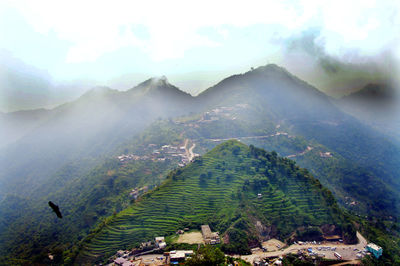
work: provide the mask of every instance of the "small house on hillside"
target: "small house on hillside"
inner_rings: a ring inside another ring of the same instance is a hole
[[[156,237],[155,239],[155,243],[156,247],[160,248],[161,249],[165,248],[166,246],[165,238],[163,237]]]
[[[143,242],[140,244],[140,248],[143,249],[148,248],[152,246],[152,242],[150,241],[146,241],[148,242]]]
[[[119,257],[114,260],[115,265],[124,265],[124,263],[128,262],[126,259]]]
[[[377,258],[378,258],[382,255],[383,251],[383,249],[379,246],[373,243],[369,243],[366,247],[366,249],[370,252]]]
[[[187,259],[186,258],[190,257],[194,254],[193,250],[174,250],[176,251],[172,251],[168,254],[170,255],[170,260],[171,264],[178,264],[183,262]]]
[[[210,225],[202,225],[201,228],[204,241],[207,244],[219,244],[220,242],[220,238],[218,232],[212,232],[209,226]]]

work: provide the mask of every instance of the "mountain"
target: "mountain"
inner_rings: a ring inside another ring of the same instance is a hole
[[[40,123],[48,119],[51,112],[45,109],[34,109],[36,110],[23,111],[19,111],[8,113],[0,113],[0,125],[2,126],[2,130],[0,132],[0,148],[17,141],[26,134],[31,131],[36,127],[40,125]]]
[[[45,184],[58,169],[70,163],[82,161],[82,167],[89,169],[94,165],[89,162],[103,156],[133,135],[139,132],[156,119],[171,117],[189,112],[189,107],[193,107],[191,96],[181,91],[164,80],[151,79],[125,92],[121,92],[102,87],[96,88],[83,95],[77,100],[48,111],[47,119],[41,119],[40,125],[27,132],[16,142],[2,148],[0,158],[2,165],[0,172],[0,181],[3,185],[0,189],[0,198],[8,191],[18,191],[23,194],[30,197],[39,193],[38,189],[41,184]]]
[[[377,130],[396,139],[399,144],[400,140],[400,120],[399,116],[400,108],[398,103],[400,99],[394,85],[386,83],[369,83],[350,94],[335,101],[335,104],[344,111],[356,117],[360,120],[375,128]]]
[[[208,224],[225,239],[230,239],[221,247],[227,252],[235,252],[248,253],[251,246],[257,246],[258,242],[275,236],[283,240],[296,237],[292,235],[298,229],[311,227],[323,234],[333,233],[342,235],[347,243],[356,241],[355,230],[337,205],[332,194],[326,189],[305,170],[298,167],[293,161],[279,157],[274,152],[270,153],[232,140],[221,144],[183,168],[179,168],[170,173],[164,183],[152,191],[144,195],[132,205],[109,220],[87,238],[78,259],[78,263],[104,259],[106,255],[114,254],[117,249],[133,247],[158,235],[168,236],[181,228],[199,229],[202,224]],[[325,231],[328,227],[337,228],[331,232]]]
[[[166,78],[152,78],[125,92],[120,92],[104,87],[95,88],[77,100],[48,111],[50,115],[14,143],[1,149],[0,188],[0,241],[2,253],[27,260],[35,259],[39,262],[49,252],[61,251],[71,252],[71,248],[102,224],[110,219],[106,217],[124,210],[131,202],[130,191],[135,188],[160,185],[170,170],[185,162],[181,161],[183,153],[185,158],[198,154],[203,155],[220,143],[232,138],[269,150],[275,150],[278,154],[295,160],[300,167],[307,168],[320,183],[331,191],[340,205],[355,215],[365,217],[384,232],[396,236],[400,206],[399,191],[399,146],[389,138],[363,124],[352,116],[342,112],[332,103],[332,99],[277,65],[267,65],[242,74],[229,77],[196,97],[188,95],[169,83]],[[65,215],[62,222],[55,220],[47,205],[50,200],[58,204]],[[185,152],[164,154],[161,147],[169,145],[178,148],[185,146]],[[376,239],[383,247],[381,233],[374,234],[371,239]],[[118,156],[134,158],[122,163]]]
[[[199,99],[205,99],[218,106],[230,105],[240,103],[246,103],[259,109],[261,114],[269,114],[268,118],[278,122],[282,122],[291,127],[293,132],[308,139],[313,139],[343,156],[347,159],[355,162],[361,166],[369,169],[386,182],[398,189],[400,188],[400,181],[398,177],[400,161],[400,147],[397,143],[362,123],[353,117],[342,112],[332,103],[333,99],[325,95],[313,87],[290,74],[286,70],[275,65],[268,65],[245,73],[227,78],[199,95]],[[375,164],[378,157],[382,164]]]
[[[164,160],[158,160],[151,157],[155,148],[162,150],[162,146],[167,144],[179,147],[185,145],[180,132],[173,128],[166,126],[164,121],[159,121],[144,131],[127,144],[122,145],[113,152],[114,156],[106,158],[87,172],[82,171],[80,162],[73,163],[59,169],[41,189],[54,188],[38,199],[28,200],[22,195],[7,195],[1,203],[0,208],[0,242],[2,246],[0,250],[0,265],[2,255],[8,263],[15,255],[24,262],[31,261],[43,262],[47,257],[46,249],[50,252],[61,249],[65,250],[89,234],[92,228],[103,222],[105,218],[121,211],[130,205],[133,198],[131,194],[132,190],[136,188],[154,187],[160,184],[171,170],[178,166],[180,158],[164,152],[158,156],[169,156]],[[61,221],[55,217],[46,205],[48,201],[56,202],[60,207],[64,217]],[[122,154],[138,154],[141,158],[122,161],[118,157]],[[31,235],[38,235],[33,241]]]

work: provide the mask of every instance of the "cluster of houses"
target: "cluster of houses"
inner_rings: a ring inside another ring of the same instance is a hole
[[[350,206],[353,207],[359,204],[358,202],[353,199],[349,197],[345,197],[345,204]]]
[[[186,259],[191,257],[192,255],[193,257],[194,251],[192,250],[175,250],[169,252],[169,263],[175,265],[185,261]]]
[[[132,189],[130,193],[129,194],[130,197],[136,200],[139,196],[145,193],[149,190],[149,187],[147,186],[145,186],[141,188],[136,188]]]
[[[163,161],[168,158],[179,158],[180,162],[177,166],[183,166],[189,163],[189,159],[186,153],[185,146],[178,146],[168,145],[164,145],[159,149],[154,150],[152,154],[155,156],[157,156],[157,160],[162,161]]]
[[[141,156],[132,154],[123,154],[118,156],[117,155],[117,159],[121,162],[126,162],[132,160],[145,160],[149,159],[149,156],[143,155],[145,156]]]
[[[330,152],[320,152],[319,155],[320,153],[320,157],[324,158],[328,158],[332,157],[332,153]]]
[[[202,114],[202,115],[201,119],[197,122],[202,123],[206,123],[214,121],[218,121],[221,117],[227,118],[233,120],[237,119],[235,118],[237,117],[232,114],[232,112],[237,110],[240,109],[248,108],[249,104],[237,104],[235,105],[230,107],[226,107],[222,106],[222,107],[215,108]]]
[[[114,257],[113,261],[112,261],[114,265],[127,266],[158,265],[177,265],[183,262],[194,254],[194,250],[174,250],[160,254],[150,254],[157,250],[164,249],[167,247],[164,237],[155,237],[154,242],[150,241],[141,243],[139,250],[125,251],[119,250]]]
[[[206,245],[207,244],[211,244],[211,245],[215,244],[219,244],[220,242],[220,237],[218,232],[212,232],[209,226],[210,225],[202,225],[201,228],[203,239]]]
[[[132,266],[133,265],[129,259],[128,259],[132,254],[132,252],[128,251],[118,250],[115,256],[115,257],[114,261],[113,259],[114,265]]]
[[[259,266],[276,265],[282,265],[282,257],[273,259],[265,258],[255,258],[253,262],[253,265],[255,266]]]
[[[177,265],[182,263],[187,259],[194,255],[194,250],[175,250],[164,252],[160,254],[160,250],[164,250],[167,245],[163,236],[155,237],[154,241],[142,242],[139,249],[135,249],[131,251],[127,251],[119,250],[112,260],[113,265],[128,266],[157,265]],[[205,244],[216,244],[220,243],[220,237],[218,232],[212,232],[209,225],[201,225],[201,231]],[[270,256],[265,258],[259,257],[254,257],[253,261],[253,265],[257,266],[272,265],[282,265],[283,261],[283,256]],[[357,253],[357,258],[360,259],[367,254],[371,254],[378,258],[382,255],[383,249],[374,243],[369,243],[365,248]],[[297,254],[301,260],[307,257],[324,257],[325,254],[314,251],[312,247],[306,247],[302,249],[298,249]],[[319,251],[333,251],[336,258],[341,260],[342,256],[336,251],[336,247],[323,246],[315,248]],[[308,244],[316,244],[321,245],[321,243],[316,241],[310,242],[303,242],[299,241],[295,244],[303,245]],[[185,228],[184,230],[178,230],[175,234],[183,234],[184,232],[189,230],[189,228]],[[263,249],[264,253],[267,249]],[[155,252],[159,254],[151,254]],[[356,248],[354,251],[358,251]]]
[[[147,160],[151,160],[155,162],[158,161],[164,161],[168,159],[178,159],[179,163],[179,166],[183,166],[187,164],[189,160],[184,146],[164,145],[159,148],[155,148],[158,146],[155,144],[148,144],[148,154],[144,155],[126,154],[119,155],[117,158],[122,164],[124,164],[130,161]]]

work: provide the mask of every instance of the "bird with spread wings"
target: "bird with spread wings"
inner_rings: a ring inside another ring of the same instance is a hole
[[[62,218],[62,215],[58,206],[59,205],[55,205],[53,202],[49,201],[48,203],[49,205],[56,214],[58,218]]]

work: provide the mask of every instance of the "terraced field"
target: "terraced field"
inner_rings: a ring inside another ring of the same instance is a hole
[[[131,248],[144,241],[150,240],[156,236],[167,236],[184,227],[198,229],[201,224],[209,223],[212,229],[223,233],[230,228],[240,219],[244,219],[254,227],[256,221],[261,221],[263,225],[275,227],[278,235],[282,240],[287,237],[299,227],[305,225],[342,224],[345,220],[330,192],[325,189],[304,170],[297,167],[294,162],[287,159],[277,157],[276,153],[269,153],[257,148],[247,146],[237,141],[232,140],[219,145],[212,150],[185,167],[172,171],[163,184],[152,191],[144,195],[135,203],[112,218],[98,233],[87,238],[78,258],[79,262],[97,260],[114,253],[119,249]],[[250,235],[251,228],[246,233]]]

